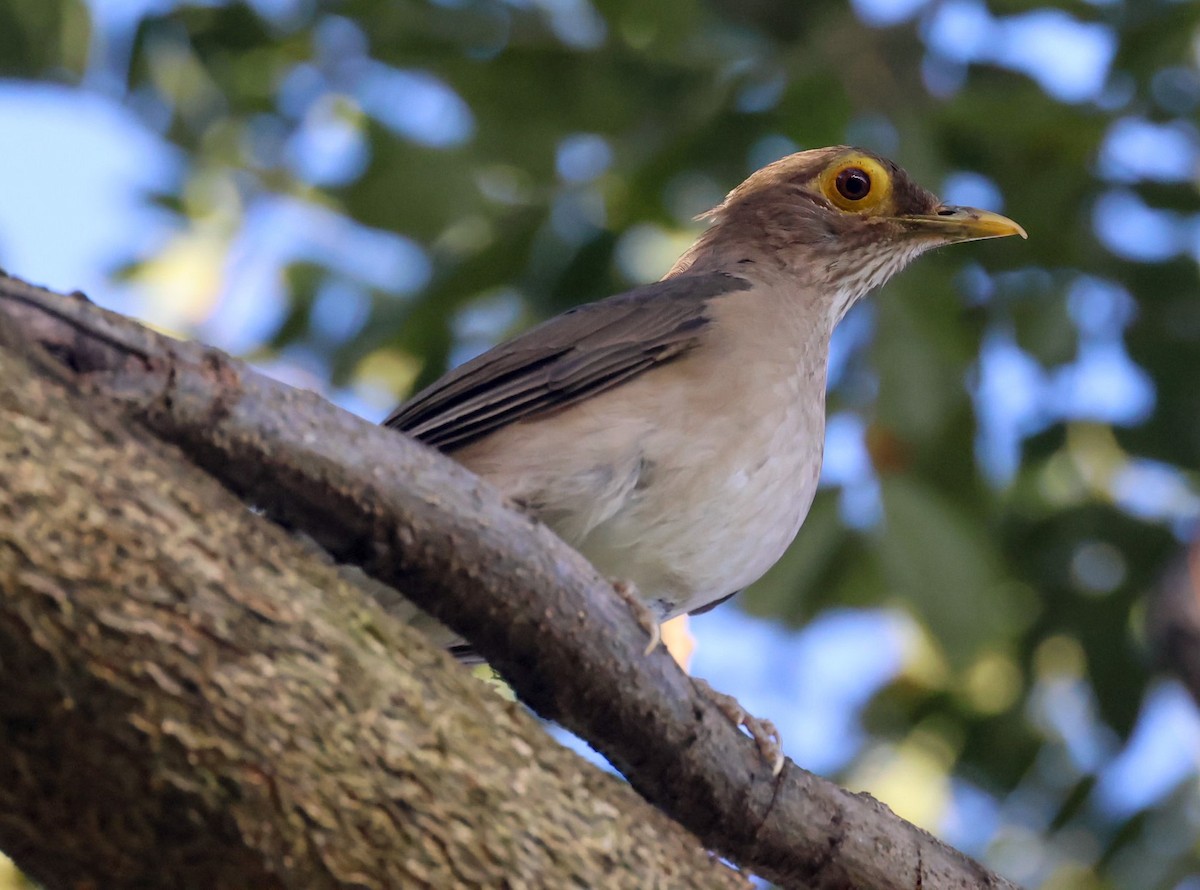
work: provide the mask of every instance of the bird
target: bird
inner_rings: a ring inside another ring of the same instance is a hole
[[[708,610],[755,582],[779,559],[799,531],[817,491],[824,446],[826,380],[832,331],[851,307],[921,254],[947,244],[1027,233],[1015,221],[991,211],[944,204],[892,161],[862,148],[842,145],[796,152],[755,171],[705,215],[708,226],[660,281],[569,310],[500,344],[452,370],[397,408],[383,423],[443,452],[491,483],[621,585],[655,622]]]

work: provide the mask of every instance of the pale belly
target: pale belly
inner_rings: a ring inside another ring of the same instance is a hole
[[[605,575],[634,583],[642,597],[663,619],[696,609],[742,589],[759,579],[781,556],[793,540],[811,505],[820,471],[823,426],[762,422],[758,430],[740,430],[720,454],[696,446],[687,459],[655,456],[658,447],[670,447],[670,435],[649,435],[644,442],[644,479],[628,495],[613,515],[571,542]]]

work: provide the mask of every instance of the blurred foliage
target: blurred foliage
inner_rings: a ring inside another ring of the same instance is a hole
[[[864,716],[870,739],[845,774],[864,777],[887,751],[920,760],[991,801],[996,825],[950,832],[973,852],[1022,881],[1051,888],[1194,888],[1200,806],[1194,774],[1151,807],[1128,814],[1097,799],[1097,777],[1129,739],[1153,682],[1140,629],[1141,600],[1195,521],[1200,430],[1197,146],[1200,4],[1166,0],[843,3],[782,0],[421,0],[165,4],[101,29],[80,3],[12,0],[0,7],[0,56],[6,76],[92,84],[132,109],[187,159],[177,187],[155,198],[189,232],[232,246],[269,206],[317,232],[329,216],[347,223],[348,238],[288,258],[285,299],[253,357],[268,362],[296,357],[377,410],[513,328],[661,274],[697,228],[691,219],[757,166],[795,148],[854,141],[893,156],[932,188],[964,183],[998,199],[1031,233],[1028,243],[987,243],[927,257],[848,319],[831,382],[830,413],[859,419],[870,464],[858,480],[824,488],[796,545],[741,606],[796,625],[833,606],[886,607],[912,614],[924,655],[872,700]],[[1123,375],[1152,382],[1153,410],[1087,399],[1085,359],[1101,346],[1125,362]],[[1055,35],[1039,49],[1046,64],[1100,47],[1095,88],[1057,84],[1028,60],[1034,25]],[[1191,145],[1182,170],[1169,150],[1117,138],[1128,125]],[[998,433],[987,412],[1021,386],[1026,400]],[[1018,357],[1024,384],[998,375],[988,355]],[[156,261],[131,248],[131,265]]]

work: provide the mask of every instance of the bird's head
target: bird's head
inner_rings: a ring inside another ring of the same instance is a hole
[[[683,268],[691,267],[701,252],[712,254],[723,267],[745,262],[775,264],[817,286],[818,291],[829,295],[836,320],[854,301],[892,276],[923,251],[946,244],[1013,235],[1027,236],[1023,228],[1012,220],[990,211],[944,204],[937,197],[914,182],[896,163],[861,148],[837,146],[794,153],[755,172],[706,215],[714,223],[691,256],[680,261]]]

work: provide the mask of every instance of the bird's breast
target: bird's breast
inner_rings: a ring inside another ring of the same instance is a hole
[[[692,610],[753,583],[777,561],[797,533],[814,496],[820,469],[824,426],[823,389],[794,373],[762,373],[747,381],[730,368],[712,387],[681,395],[677,404],[689,413],[678,426],[665,422],[646,436],[642,447],[652,474],[643,487],[636,490],[625,507],[582,546],[596,551],[597,562],[618,563],[635,551],[646,568],[646,593],[657,591],[667,615]]]

